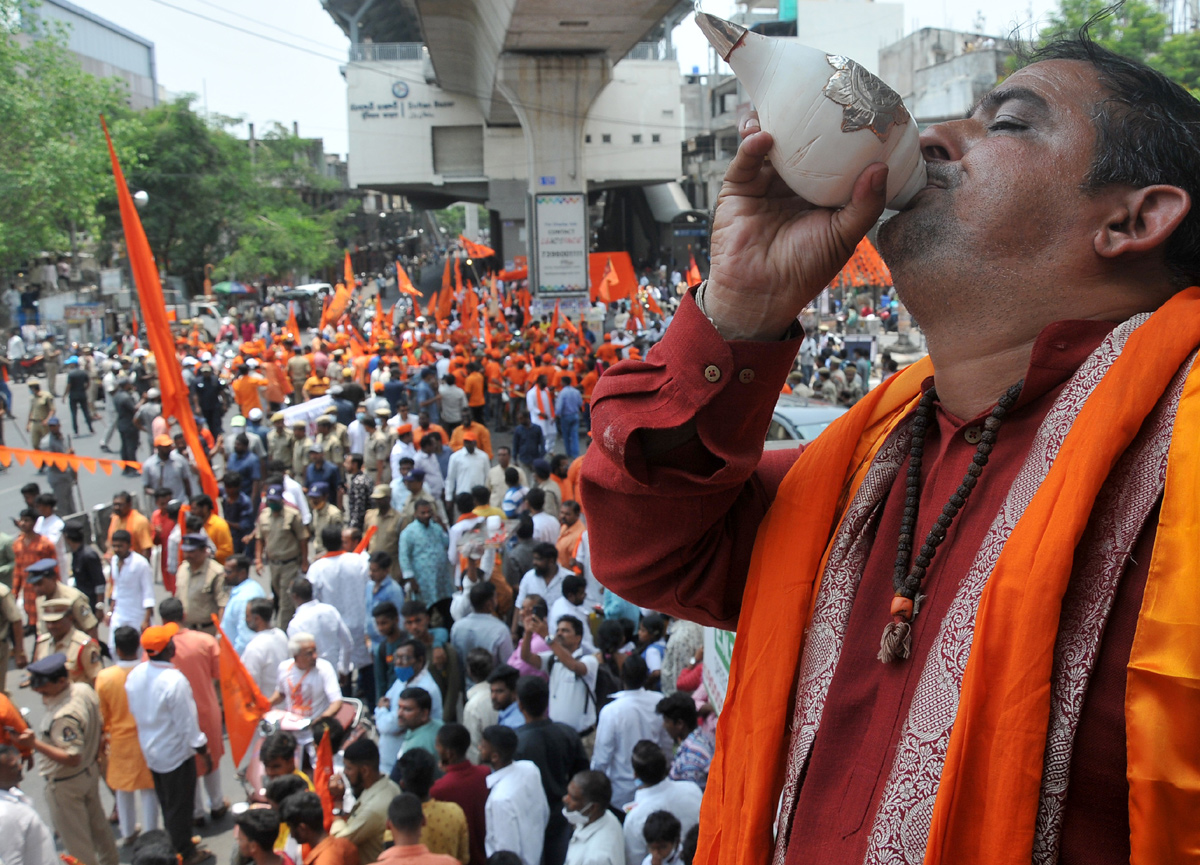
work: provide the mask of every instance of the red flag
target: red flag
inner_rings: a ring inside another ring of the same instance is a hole
[[[147,331],[149,345],[155,356],[164,417],[173,417],[179,422],[196,464],[204,492],[215,500],[220,496],[219,487],[208,460],[207,451],[200,440],[187,389],[183,382],[180,365],[166,313],[165,300],[150,247],[118,160],[105,121],[100,117],[110,154],[128,255]]]
[[[702,277],[693,254],[689,251],[689,265],[686,278],[689,287],[693,287],[697,285],[702,281]]]
[[[333,770],[332,747],[328,730],[327,728],[317,747],[315,767],[312,780],[318,796],[320,798],[325,817],[324,821],[326,832],[331,827],[333,816],[333,806],[332,797],[329,791],[329,782],[334,774]]]
[[[349,249],[345,250],[344,267],[344,283],[348,290],[352,292],[356,285],[356,282]]]
[[[612,302],[612,298],[610,294],[610,289],[619,289],[620,281],[613,264],[612,258],[610,255],[606,262],[605,268],[597,289],[598,298],[607,304]]]
[[[220,647],[219,664],[219,678],[227,732],[235,766],[240,764],[252,740],[257,726],[263,716],[270,708],[270,704],[244,666],[233,645],[221,627],[218,617],[213,613],[212,619],[216,628]]]

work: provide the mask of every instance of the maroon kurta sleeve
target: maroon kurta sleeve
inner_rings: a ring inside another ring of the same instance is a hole
[[[776,401],[800,346],[798,325],[788,339],[776,342],[725,342],[687,293],[662,341],[652,348],[644,361],[625,361],[613,366],[597,382],[592,401],[593,442],[585,455],[580,487],[587,520],[592,567],[599,581],[627,600],[676,616],[723,628],[735,628],[757,527],[800,449],[762,451]]]

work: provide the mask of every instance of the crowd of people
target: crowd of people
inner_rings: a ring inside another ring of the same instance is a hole
[[[288,330],[288,308],[267,304],[254,315],[232,315],[225,343],[206,344],[194,330],[175,341],[189,398],[220,496],[204,492],[203,467],[162,405],[154,355],[130,338],[112,358],[71,346],[64,399],[91,430],[106,408],[110,420],[101,449],[118,433],[122,459],[139,462],[94,545],[68,515],[76,509],[71,480],[26,485],[10,571],[0,570],[0,622],[21,682],[41,695],[47,709],[39,729],[29,729],[9,700],[1,697],[0,770],[10,774],[0,825],[41,824],[19,787],[22,762],[36,756],[54,828],[0,835],[0,859],[48,863],[54,842],[84,865],[115,864],[118,844],[132,845],[135,864],[152,865],[169,854],[190,865],[211,856],[193,830],[231,812],[220,769],[228,756],[223,726],[219,628],[268,703],[296,718],[299,730],[272,733],[256,748],[265,782],[234,810],[239,861],[267,865],[366,865],[370,863],[652,863],[690,861],[714,742],[715,717],[703,683],[701,626],[637,607],[602,587],[594,575],[578,485],[592,389],[603,370],[621,358],[638,358],[670,320],[667,313],[637,334],[610,318],[599,338],[585,319],[551,331],[549,318],[520,327],[498,315],[486,340],[454,316],[439,326],[415,315],[382,332],[371,302],[354,301],[340,325],[302,334]],[[53,378],[28,419],[44,450],[62,425]],[[329,735],[340,770],[317,790],[314,773],[317,744]],[[115,795],[111,814],[101,804],[104,785]]]

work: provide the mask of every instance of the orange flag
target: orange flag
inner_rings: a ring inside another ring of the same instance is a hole
[[[220,647],[219,664],[219,679],[222,695],[226,728],[235,765],[240,764],[252,740],[257,726],[263,716],[270,708],[270,704],[244,666],[233,645],[221,627],[217,614],[212,614],[212,620],[216,627]]]
[[[193,456],[204,492],[215,500],[220,496],[219,487],[198,432],[167,317],[164,296],[150,247],[116,154],[103,116],[101,120],[110,155],[129,260],[147,330],[149,345],[155,356],[164,417],[173,417],[178,421]]]
[[[554,310],[550,322],[548,334],[552,341],[560,326],[560,302],[556,299]]]
[[[644,311],[635,292],[631,299],[631,304],[630,319],[638,321],[640,329],[645,329]]]
[[[349,250],[346,248],[344,262],[344,283],[351,292],[352,292],[356,284],[355,276],[352,262]]]
[[[653,291],[648,289],[646,293],[646,305],[647,309],[657,315],[663,316],[663,312],[654,295]]]
[[[335,324],[345,311],[350,301],[352,289],[339,282],[333,296],[323,312],[321,322],[321,330],[328,324]]]
[[[300,338],[300,330],[295,313],[294,302],[288,301],[289,312],[287,324],[288,330],[297,340]]]
[[[426,310],[426,314],[431,323],[436,323],[439,295],[439,293],[436,289],[431,295]]]
[[[139,338],[140,325],[138,320],[137,311],[137,305],[135,302],[131,308],[131,328],[133,336],[137,339]]]
[[[579,334],[579,328],[570,320],[569,316],[564,315],[560,323],[563,328],[573,335],[578,336]]]
[[[312,781],[319,799],[320,798],[325,817],[324,821],[326,832],[331,827],[333,816],[333,808],[332,797],[329,791],[329,782],[333,775],[332,747],[327,729],[317,747],[316,758]]]
[[[396,264],[397,278],[397,287],[400,292],[412,296],[420,296],[420,292],[414,287],[403,265],[397,260]]]
[[[459,237],[461,243],[469,256],[474,259],[491,257],[496,255],[494,249],[483,244],[472,242],[463,235],[461,233]]]
[[[483,339],[486,351],[491,352],[493,346],[492,335],[492,330],[490,321],[485,321],[483,328]]]
[[[376,347],[382,337],[383,323],[384,317],[382,309],[382,298],[377,296],[375,300],[375,311],[373,319],[371,335],[372,348]]]
[[[702,281],[702,277],[693,254],[689,250],[689,265],[686,277],[688,285],[693,286],[697,285]]]
[[[441,290],[439,298],[436,317],[439,321],[444,321],[449,319],[454,298],[454,291],[451,286],[447,285]]]
[[[370,542],[377,530],[377,526],[373,525],[368,527],[362,538],[354,551],[356,554],[360,554],[366,550]]]
[[[394,315],[396,304],[394,303],[389,309],[385,316],[384,325],[387,333],[391,333],[394,327]]]
[[[462,267],[462,260],[455,256],[455,295],[460,295],[463,288]]]
[[[448,253],[445,257],[444,267],[441,282],[441,287],[442,291],[449,291],[451,288],[451,279],[452,257]]]
[[[597,293],[600,300],[607,304],[612,302],[612,298],[610,294],[610,289],[618,289],[620,281],[613,264],[611,255],[607,260],[603,274],[597,289]]]

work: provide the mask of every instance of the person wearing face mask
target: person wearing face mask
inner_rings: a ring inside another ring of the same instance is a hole
[[[360,405],[354,408],[353,418],[347,426],[347,435],[349,442],[348,453],[364,453],[365,443],[369,432],[365,426],[369,415],[364,405]]]
[[[627,865],[621,824],[609,808],[612,790],[611,783],[602,772],[584,771],[576,774],[569,783],[563,799],[563,816],[573,828],[564,865]]]
[[[647,854],[642,860],[641,865],[678,865],[682,861],[680,856],[681,846],[681,823],[674,815],[662,809],[651,814],[641,831],[646,844]]]
[[[306,546],[306,532],[300,512],[284,505],[283,485],[273,484],[267,488],[266,506],[258,515],[254,536],[259,542],[255,546],[255,572],[261,574],[264,560],[270,564],[271,582],[276,608],[279,613],[279,626],[285,630],[295,612],[295,606],[286,589],[292,579],[308,569]]]
[[[393,654],[395,679],[385,696],[378,703],[379,708],[394,714],[398,705],[400,693],[409,688],[420,688],[429,693],[431,700],[430,717],[439,721],[443,719],[443,700],[441,691],[427,667],[427,656],[424,644],[416,640],[411,639],[401,644]]]

